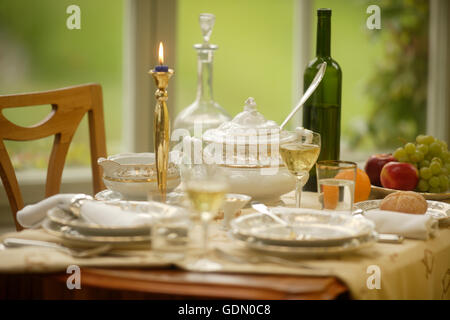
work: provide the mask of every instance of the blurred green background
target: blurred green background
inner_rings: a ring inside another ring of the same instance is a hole
[[[74,85],[93,82],[100,83],[103,88],[104,111],[109,154],[120,152],[122,129],[122,72],[124,0],[42,0],[38,1],[20,0],[0,0],[0,94],[10,94],[54,89]],[[46,168],[52,141],[52,137],[31,142],[6,142],[7,147],[17,169],[34,167]],[[78,166],[90,165],[87,119],[84,119],[74,138],[69,151],[67,161],[67,165]],[[25,107],[20,110],[7,110],[3,113],[9,120],[22,125],[31,125],[44,118],[50,110],[50,106],[44,106],[32,111]],[[66,26],[67,13],[66,8],[73,3],[81,7],[81,30],[69,30]]]
[[[366,25],[368,0],[314,0],[311,15],[311,58],[315,51],[316,15],[315,10],[320,7],[332,7],[332,55],[341,65],[343,72],[342,130],[343,148],[342,157],[355,160],[363,155],[385,149],[392,150],[399,139],[409,139],[424,128],[425,99],[423,93],[426,87],[426,55],[428,0],[381,0],[376,3],[382,7],[382,30],[367,30]],[[89,82],[99,82],[103,87],[103,91],[108,150],[110,154],[121,152],[122,134],[123,94],[123,33],[125,0],[0,0],[0,94],[6,94],[51,89]],[[220,45],[214,60],[214,97],[233,116],[241,111],[246,97],[253,96],[256,100],[260,110],[265,116],[280,123],[293,106],[292,99],[293,34],[293,16],[294,0],[179,0],[177,9],[176,77],[175,95],[177,112],[192,103],[195,97],[197,82],[197,68],[196,53],[192,46],[202,40],[198,20],[199,13],[210,12],[216,14],[216,23],[210,42]],[[32,143],[7,143],[17,168],[46,167],[52,139],[45,139]],[[75,138],[68,155],[67,164],[72,166],[89,165],[87,124],[85,120]],[[25,125],[36,123],[48,113],[50,106],[44,106],[32,112],[24,108],[15,112],[9,110],[4,114],[14,122]],[[67,30],[66,25],[66,7],[75,3],[81,7],[81,30]],[[411,107],[418,114],[406,116],[404,111]],[[409,59],[403,59],[402,50],[407,50]],[[402,120],[403,126],[391,125]]]

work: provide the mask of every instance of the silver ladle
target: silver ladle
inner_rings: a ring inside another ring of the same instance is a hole
[[[321,63],[318,71],[313,80],[311,84],[303,95],[300,100],[296,106],[282,123],[280,127],[281,131],[287,123],[288,123],[295,113],[299,110],[312,94],[316,89],[322,80],[326,70],[327,64],[328,63],[325,62]]]

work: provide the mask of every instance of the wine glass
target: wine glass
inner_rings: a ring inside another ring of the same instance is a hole
[[[283,160],[290,173],[296,177],[296,207],[300,208],[301,204],[301,192],[304,185],[309,177],[309,172],[316,162],[320,154],[321,142],[320,134],[314,132],[306,129],[302,129],[287,133],[291,138],[287,139],[283,142],[280,143],[280,153]]]
[[[210,221],[216,216],[220,207],[221,207],[228,189],[228,185],[226,177],[222,171],[217,165],[211,164],[192,164],[183,167],[183,177],[184,187],[187,195],[195,212],[193,213],[192,220],[201,224],[203,230],[202,239],[202,245],[203,249],[202,258],[194,263],[193,269],[198,269],[210,271],[220,269],[220,265],[215,262],[208,259],[208,229]]]

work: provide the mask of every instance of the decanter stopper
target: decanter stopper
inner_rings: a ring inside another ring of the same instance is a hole
[[[207,13],[204,13],[200,14],[199,19],[200,27],[202,32],[204,43],[205,45],[209,45],[209,42],[210,38],[215,22],[215,15],[213,14]]]
[[[245,102],[244,110],[247,111],[255,111],[257,105],[255,99],[253,97],[249,97]]]

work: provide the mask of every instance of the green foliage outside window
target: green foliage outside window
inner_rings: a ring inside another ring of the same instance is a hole
[[[376,68],[366,86],[366,91],[372,105],[371,114],[367,119],[367,132],[356,132],[352,139],[352,145],[356,147],[363,142],[367,133],[378,148],[392,148],[399,145],[404,141],[413,141],[418,134],[426,132],[426,113],[428,58],[428,44],[429,2],[425,0],[382,0],[377,3],[381,7],[382,17],[382,32],[370,32],[373,41],[381,41],[383,46],[383,54],[379,57]],[[367,1],[367,5],[373,4],[373,1]]]

